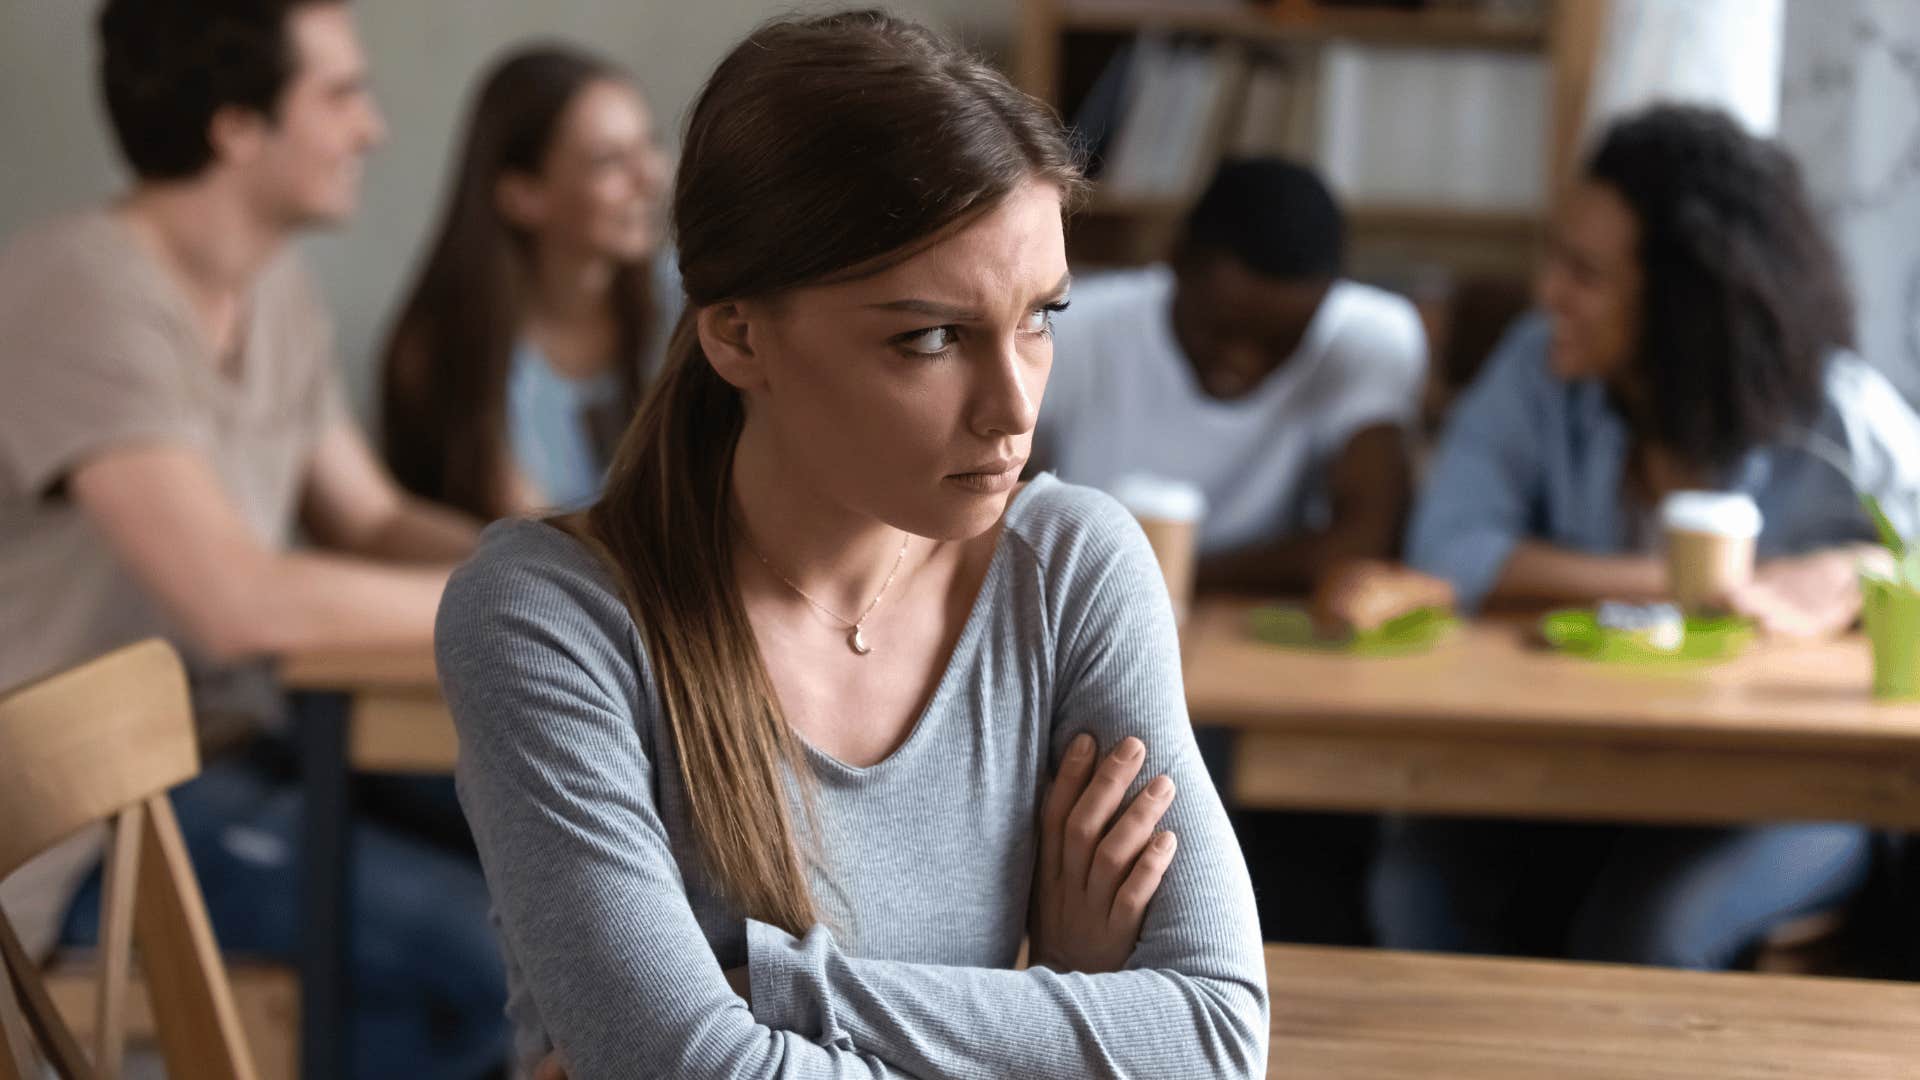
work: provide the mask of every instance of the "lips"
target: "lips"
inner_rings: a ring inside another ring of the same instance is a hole
[[[945,479],[945,483],[974,495],[994,496],[1008,493],[1018,484],[1020,468],[1026,463],[1024,458],[1010,457],[974,465],[968,471],[949,474]]]
[[[1006,457],[982,463],[950,474],[957,477],[989,475],[996,475],[1017,470],[1025,464],[1025,459],[1016,457]]]

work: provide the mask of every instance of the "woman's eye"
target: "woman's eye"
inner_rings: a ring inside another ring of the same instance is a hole
[[[1051,333],[1053,326],[1053,315],[1067,309],[1068,302],[1063,300],[1046,304],[1030,312],[1022,330],[1031,333]]]
[[[902,348],[913,354],[931,356],[944,352],[954,344],[955,335],[950,327],[936,327],[906,335],[898,340]]]

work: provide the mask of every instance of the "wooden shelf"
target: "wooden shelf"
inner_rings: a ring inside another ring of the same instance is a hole
[[[1466,232],[1514,235],[1534,233],[1542,227],[1544,218],[1539,212],[1414,205],[1349,205],[1345,212],[1354,231],[1403,230],[1426,232]],[[1090,216],[1152,220],[1176,218],[1188,211],[1190,200],[1168,197],[1116,197],[1103,192],[1097,185],[1080,212]]]
[[[1536,51],[1546,48],[1549,38],[1548,27],[1539,21],[1495,18],[1463,10],[1379,10],[1266,8],[1250,5],[1184,4],[1177,0],[1051,0],[1052,15],[1059,30],[1098,33],[1133,33],[1145,30],[1214,34],[1258,41],[1290,42],[1359,41],[1378,44]]]
[[[1427,233],[1469,233],[1483,235],[1497,235],[1503,239],[1525,238],[1538,233],[1544,226],[1544,214],[1532,211],[1494,210],[1440,206],[1398,205],[1361,205],[1347,207],[1347,218],[1355,232],[1396,231]]]
[[[1573,166],[1595,51],[1603,29],[1607,0],[1543,0],[1536,14],[1492,14],[1467,4],[1438,4],[1414,9],[1337,7],[1309,0],[1235,4],[1198,0],[1015,0],[1020,18],[1013,65],[1020,85],[1070,117],[1079,109],[1121,49],[1144,34],[1191,35],[1243,53],[1277,52],[1300,72],[1311,94],[1320,92],[1321,46],[1345,42],[1392,47],[1475,50],[1536,57],[1544,64],[1551,96],[1549,122],[1539,152],[1547,160],[1548,192],[1556,191]],[[1487,209],[1357,202],[1347,206],[1351,264],[1375,274],[1436,267],[1468,273],[1524,274],[1536,258],[1547,215],[1543,208]],[[1091,265],[1125,265],[1167,257],[1195,194],[1118,196],[1096,184],[1071,233],[1070,255]],[[1313,162],[1319,138],[1289,114],[1284,153]]]

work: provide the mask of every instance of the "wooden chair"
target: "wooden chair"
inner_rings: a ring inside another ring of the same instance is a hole
[[[198,773],[198,749],[185,675],[176,653],[164,643],[150,639],[0,697],[0,872],[3,879],[40,852],[100,821],[109,825],[102,905],[92,1061],[66,1025],[39,969],[6,919],[0,915],[0,1080],[37,1080],[36,1047],[59,1075],[72,1080],[116,1080],[123,1069],[134,945],[138,947],[160,1046],[170,1076],[200,1080],[257,1080],[231,991],[167,791]]]

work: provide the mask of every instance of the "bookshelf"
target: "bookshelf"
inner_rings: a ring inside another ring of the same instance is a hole
[[[1038,11],[1040,29],[1050,25],[1057,32],[1134,32],[1146,26],[1170,31],[1227,34],[1254,41],[1307,42],[1350,39],[1380,43],[1532,50],[1546,46],[1548,26],[1537,18],[1491,14],[1459,7],[1405,9],[1387,8],[1322,7],[1313,3],[1229,4],[1204,1],[1188,4],[1173,0],[1053,0],[1029,5],[1030,12]]]
[[[1347,122],[1338,137],[1328,137],[1330,69],[1340,67],[1346,93],[1365,85],[1368,58],[1401,64],[1400,97],[1376,90],[1374,111],[1396,109],[1427,85],[1405,58],[1434,65],[1475,65],[1509,72],[1505,83],[1471,71],[1482,100],[1498,108],[1526,98],[1522,124],[1487,122],[1499,138],[1529,140],[1520,150],[1526,177],[1491,176],[1464,201],[1397,190],[1392,183],[1373,183],[1384,195],[1342,191],[1352,238],[1350,257],[1357,273],[1378,277],[1523,275],[1534,260],[1548,199],[1572,168],[1605,0],[1539,0],[1531,5],[1435,0],[1421,6],[1358,7],[1297,0],[1237,4],[1220,0],[1023,0],[1014,57],[1016,77],[1023,87],[1076,121],[1118,57],[1145,41],[1176,43],[1167,47],[1233,55],[1209,132],[1193,137],[1203,159],[1233,149],[1222,133],[1253,107],[1248,72],[1269,61],[1292,70],[1289,109],[1305,110],[1306,120],[1290,117],[1290,143],[1270,150],[1314,162],[1341,188],[1341,175],[1367,182],[1380,175],[1378,142],[1396,138],[1389,125]],[[1109,143],[1108,180],[1098,181],[1069,238],[1077,261],[1123,265],[1161,258],[1171,248],[1180,220],[1212,162],[1197,159],[1169,183],[1124,182]],[[1142,79],[1136,59],[1123,77]],[[1506,198],[1507,190],[1526,190],[1526,198]]]

